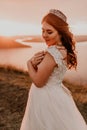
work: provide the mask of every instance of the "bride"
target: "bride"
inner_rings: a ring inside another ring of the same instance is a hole
[[[73,36],[69,29],[66,16],[60,11],[55,9],[51,9],[47,15],[42,19],[42,35],[47,45],[48,46],[46,51],[40,52],[36,54],[27,62],[28,70],[30,76],[33,82],[33,83],[30,90],[26,108],[23,120],[21,126],[20,130],[87,130],[87,126],[81,114],[77,108],[70,92],[62,83],[65,72],[69,69],[75,68],[76,69],[77,64],[77,60],[75,50],[75,41],[73,40]]]

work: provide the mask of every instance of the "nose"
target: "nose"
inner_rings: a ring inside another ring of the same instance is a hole
[[[44,39],[48,38],[48,36],[47,32],[43,32],[42,35]]]

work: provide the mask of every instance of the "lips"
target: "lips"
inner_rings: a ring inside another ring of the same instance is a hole
[[[49,39],[45,39],[46,42],[51,41]]]

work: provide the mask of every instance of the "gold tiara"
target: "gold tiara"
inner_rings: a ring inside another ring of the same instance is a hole
[[[50,9],[49,13],[51,13],[55,15],[61,19],[65,22],[67,21],[67,17],[60,11],[55,9]]]

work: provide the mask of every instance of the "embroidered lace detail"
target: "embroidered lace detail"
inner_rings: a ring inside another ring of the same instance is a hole
[[[47,81],[47,85],[52,86],[57,85],[58,87],[58,84],[61,84],[65,73],[67,69],[65,61],[63,59],[62,55],[58,49],[57,50],[56,46],[50,46],[49,48],[48,46],[47,52],[50,53],[50,54],[54,59],[56,63],[57,65],[58,63],[58,67],[55,67],[50,77],[49,78],[48,83]]]

